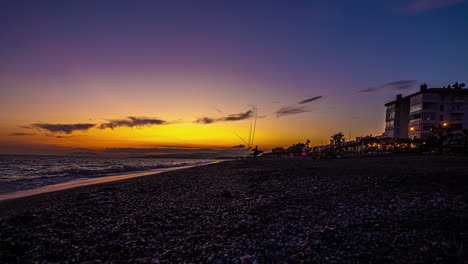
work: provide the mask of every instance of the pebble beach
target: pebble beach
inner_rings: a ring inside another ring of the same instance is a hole
[[[316,160],[297,158],[275,158],[252,160],[236,160],[111,182],[79,187],[0,202],[0,263],[7,263],[427,263],[465,263],[468,259],[467,249],[468,157],[444,156],[390,156]]]

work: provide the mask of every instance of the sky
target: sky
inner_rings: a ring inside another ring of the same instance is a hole
[[[91,152],[126,155],[133,154],[189,153],[210,150],[232,150],[248,141],[250,128],[256,122],[254,144],[266,150],[276,147],[285,147],[309,138],[314,146],[328,143],[331,134],[343,131],[345,138],[381,134],[384,130],[385,104],[399,93],[406,95],[417,91],[420,84],[426,83],[431,87],[441,87],[453,82],[468,82],[468,1],[463,0],[257,1],[30,1],[3,1],[0,13],[0,154],[67,154],[77,152]]]

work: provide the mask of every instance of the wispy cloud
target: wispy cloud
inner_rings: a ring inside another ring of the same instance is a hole
[[[10,133],[9,136],[33,136],[37,134],[33,133],[23,133],[17,132],[19,133]]]
[[[129,116],[127,119],[122,119],[110,120],[107,122],[100,125],[99,126],[100,129],[104,129],[109,128],[113,129],[117,127],[132,127],[147,126],[160,125],[164,125],[168,123],[167,121],[156,118],[138,117]]]
[[[233,114],[226,117],[219,119],[222,121],[238,121],[246,119],[253,117],[254,112],[253,110],[249,110],[246,112],[237,114]]]
[[[419,13],[428,11],[441,8],[452,6],[463,3],[468,2],[468,0],[410,0],[403,8],[405,12]]]
[[[42,135],[39,134],[40,136],[43,136],[57,138],[61,139],[68,138],[76,137],[87,136],[85,135],[52,135],[48,134]],[[10,133],[9,136],[30,136],[39,135],[35,133],[24,133],[19,132],[15,133]]]
[[[62,135],[46,135],[44,136],[51,137],[61,139],[71,138],[76,137],[87,136],[85,135],[70,135],[66,136]]]
[[[70,134],[75,131],[85,131],[96,126],[96,124],[85,123],[71,124],[59,124],[39,123],[35,123],[29,127],[42,129],[44,130],[55,133],[62,132],[68,134]]]
[[[287,106],[280,108],[276,113],[277,117],[279,117],[287,115],[299,114],[301,113],[308,112],[308,110],[303,106]]]
[[[358,92],[365,93],[369,93],[376,92],[382,90],[388,89],[396,91],[404,91],[412,88],[416,86],[417,82],[417,80],[399,80],[401,81],[397,81],[383,84],[379,86],[367,88],[361,90]]]
[[[251,118],[254,116],[255,112],[254,110],[249,110],[247,111],[242,113],[234,114],[219,118],[203,117],[199,118],[193,122],[197,123],[204,124],[209,124],[217,122],[228,122],[244,120]]]
[[[380,88],[382,87],[369,87],[371,88],[366,88],[359,91],[359,92],[364,93],[369,93],[376,92],[382,89]]]
[[[280,108],[280,109],[276,111],[276,116],[279,117],[289,115],[293,115],[302,113],[310,111],[306,108],[305,104],[313,102],[318,100],[322,98],[324,96],[316,96],[314,97],[307,98],[305,99],[300,101],[296,104],[294,105],[284,106]]]
[[[233,149],[242,149],[246,147],[245,145],[241,144],[240,145],[232,146]]]
[[[315,101],[323,97],[324,96],[317,96],[310,98],[300,101],[298,104],[303,104]]]
[[[196,122],[194,123],[206,124],[210,124],[216,122],[216,119],[207,117],[201,117],[203,118],[199,118],[193,122]]]

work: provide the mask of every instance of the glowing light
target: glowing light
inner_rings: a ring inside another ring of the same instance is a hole
[[[443,123],[442,126],[445,127],[449,124],[447,123]]]
[[[414,127],[410,127],[410,131],[414,131],[416,129]]]

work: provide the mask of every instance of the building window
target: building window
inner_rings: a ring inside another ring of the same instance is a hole
[[[422,118],[423,120],[427,120],[430,121],[435,120],[435,113],[431,112],[433,113],[424,113],[422,114]]]
[[[462,108],[460,104],[456,104],[452,105],[452,110],[457,111],[463,110],[462,109]]]
[[[410,98],[410,105],[420,104],[422,101],[422,94],[420,94],[415,96],[414,96]]]
[[[435,103],[423,103],[423,105],[422,109],[425,110],[432,110],[436,111],[437,109],[437,104]]]
[[[442,103],[440,106],[440,111],[443,112],[444,110],[444,106]]]
[[[464,114],[452,114],[451,116],[451,120],[454,121],[463,121]]]
[[[441,115],[440,114],[439,121],[444,121],[444,117],[445,116]]]
[[[417,120],[421,119],[421,114],[415,114],[417,115],[412,115],[410,116],[410,120]]]
[[[419,104],[411,105],[410,108],[410,112],[414,112],[422,109],[422,105],[420,102]]]
[[[426,131],[432,131],[434,128],[434,126],[423,126],[423,130]]]

